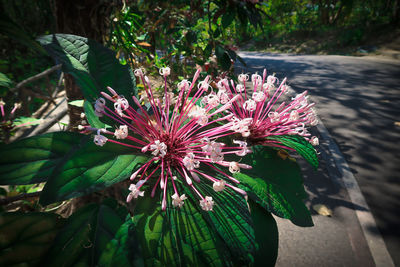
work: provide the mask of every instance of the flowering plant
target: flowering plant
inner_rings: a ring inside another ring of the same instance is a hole
[[[318,141],[308,133],[306,126],[316,124],[314,112],[304,93],[291,100],[288,104],[275,105],[287,87],[284,80],[276,89],[277,79],[273,76],[253,76],[251,93],[246,87],[247,75],[239,75],[239,84],[235,85],[233,81],[220,80],[213,89],[209,75],[200,81],[201,74],[199,69],[191,79],[180,81],[174,90],[169,90],[167,82],[171,70],[167,67],[159,70],[164,79],[164,97],[154,98],[151,82],[141,69],[132,71],[118,62],[110,51],[96,43],[81,37],[60,34],[53,36],[44,36],[39,40],[53,57],[63,64],[63,69],[74,76],[85,97],[84,108],[89,125],[79,125],[79,133],[61,132],[32,137],[1,147],[0,180],[2,184],[27,184],[46,182],[38,202],[43,206],[89,194],[120,182],[115,199],[87,205],[65,220],[53,214],[40,213],[27,217],[22,214],[8,213],[2,215],[0,226],[14,222],[14,231],[22,231],[21,223],[45,222],[54,234],[51,238],[46,231],[42,232],[48,240],[36,257],[38,263],[50,265],[83,263],[89,265],[209,265],[215,266],[248,265],[253,262],[273,265],[277,255],[278,235],[276,223],[271,213],[289,219],[298,226],[312,226],[311,215],[301,200],[306,197],[299,168],[287,151],[296,151],[317,168],[316,150],[311,146]],[[141,82],[145,93],[138,99],[136,80]],[[10,238],[8,246],[17,248],[19,240]]]
[[[7,115],[6,108],[6,103],[0,97],[0,142],[8,143],[10,138],[18,128],[26,126],[31,126],[39,124],[41,120],[30,117],[16,117],[15,114],[17,110],[21,107],[21,103],[14,103],[9,113]]]

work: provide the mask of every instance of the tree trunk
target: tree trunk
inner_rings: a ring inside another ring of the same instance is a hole
[[[395,24],[400,24],[400,7],[399,0],[395,0],[394,2],[393,9],[392,18],[392,22]]]
[[[56,19],[57,32],[77,35],[93,39],[102,44],[108,31],[109,19],[112,11],[115,6],[114,2],[104,2],[96,0],[58,0],[53,2],[53,13]],[[83,99],[82,93],[71,75],[65,75],[64,83],[68,101]],[[74,106],[68,105],[68,113],[70,120],[69,129],[77,131],[77,125],[81,123],[80,116],[82,109]]]

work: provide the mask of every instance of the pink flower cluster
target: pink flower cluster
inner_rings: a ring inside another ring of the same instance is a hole
[[[314,136],[312,138],[306,127],[317,125],[318,121],[313,106],[316,104],[308,102],[307,90],[293,98],[288,102],[279,102],[282,95],[288,92],[289,88],[286,84],[286,77],[280,84],[277,78],[273,75],[268,76],[265,69],[262,77],[257,74],[251,75],[251,81],[249,81],[249,75],[241,73],[238,77],[239,83],[235,85],[232,80],[222,79],[217,83],[218,93],[211,92],[219,98],[221,103],[237,98],[232,104],[227,113],[233,115],[228,119],[231,123],[231,130],[241,135],[249,144],[253,145],[258,144],[284,148],[292,150],[270,137],[285,135],[301,135],[313,145],[318,145],[318,138]]]
[[[165,94],[162,100],[155,98],[149,80],[139,68],[134,72],[143,85],[151,106],[150,111],[146,111],[136,97],[132,98],[137,108],[135,108],[129,104],[128,100],[108,86],[109,93],[102,92],[102,97],[95,102],[95,111],[98,116],[106,116],[114,120],[120,126],[113,131],[106,129],[95,129],[88,126],[79,126],[84,132],[95,131],[94,141],[96,145],[102,146],[108,142],[119,144],[142,152],[149,155],[149,160],[133,173],[130,178],[134,183],[129,186],[130,193],[127,198],[127,202],[144,195],[145,191],[141,191],[143,185],[148,184],[152,185],[151,196],[154,197],[158,185],[163,192],[162,209],[165,210],[167,205],[167,187],[172,186],[174,193],[171,198],[172,206],[181,207],[187,198],[184,194],[179,193],[176,184],[179,183],[188,187],[199,199],[201,208],[206,211],[212,211],[214,202],[211,196],[203,196],[196,187],[196,184],[206,181],[212,183],[214,190],[218,192],[228,187],[245,196],[246,192],[233,185],[239,183],[235,178],[223,171],[226,167],[231,173],[236,173],[242,168],[250,168],[250,166],[233,161],[226,161],[225,156],[229,154],[243,156],[251,152],[245,141],[234,141],[238,146],[233,145],[229,146],[219,140],[235,133],[231,131],[232,125],[229,121],[233,115],[217,116],[230,108],[241,96],[233,97],[222,105],[210,96],[206,99],[201,96],[210,89],[209,77],[195,85],[201,71],[196,72],[192,81],[183,80],[178,86],[178,97],[175,104],[171,105],[170,95],[167,90],[167,77],[170,73],[170,68],[164,68],[159,71],[165,81]],[[203,168],[211,169],[224,179],[218,179],[208,174]],[[201,99],[203,104],[201,108],[195,103]],[[107,100],[113,104],[112,109],[107,104]]]
[[[136,97],[132,98],[135,108],[129,104],[128,100],[109,87],[95,103],[95,112],[98,117],[106,116],[114,120],[120,126],[112,131],[105,129],[95,129],[88,126],[80,126],[83,131],[95,131],[94,141],[96,145],[102,146],[108,142],[119,144],[143,152],[149,156],[149,160],[133,173],[130,178],[133,182],[129,188],[130,192],[127,198],[127,202],[144,195],[143,185],[148,184],[152,185],[151,196],[154,197],[158,185],[163,193],[161,209],[165,210],[167,205],[167,187],[172,186],[174,193],[170,199],[173,206],[182,207],[187,196],[179,193],[176,184],[187,186],[199,198],[200,206],[205,212],[213,209],[214,202],[211,196],[203,196],[196,187],[198,183],[206,182],[211,183],[214,191],[219,192],[228,187],[245,196],[246,192],[235,186],[239,182],[227,172],[234,173],[238,172],[243,168],[248,170],[251,166],[234,161],[225,160],[226,155],[241,157],[252,152],[248,145],[258,144],[293,150],[272,137],[283,135],[300,135],[314,145],[318,145],[318,138],[311,136],[306,127],[317,125],[317,120],[313,107],[315,103],[308,103],[307,92],[298,95],[287,102],[278,103],[283,94],[289,90],[285,79],[278,85],[278,79],[274,76],[267,76],[265,69],[262,77],[255,73],[250,78],[246,73],[238,76],[239,83],[235,85],[232,80],[222,79],[217,84],[217,91],[211,87],[209,76],[196,84],[200,71],[196,72],[192,81],[184,80],[177,85],[178,97],[171,105],[173,95],[167,89],[167,78],[170,74],[169,67],[160,69],[160,73],[164,78],[164,96],[162,100],[155,97],[148,77],[138,68],[134,73],[142,83],[151,108],[147,112]],[[239,136],[229,145],[222,143],[221,139],[228,136]],[[218,179],[209,174],[205,169],[212,170],[224,179]],[[107,101],[113,103],[110,109]]]

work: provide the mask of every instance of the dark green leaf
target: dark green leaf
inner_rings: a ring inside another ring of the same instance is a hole
[[[0,87],[2,87],[11,88],[13,85],[13,83],[5,74],[1,73],[0,74]]]
[[[216,45],[215,52],[215,53],[217,57],[217,58],[221,58],[225,52],[224,48],[222,46],[218,45]]]
[[[284,145],[291,148],[295,149],[299,155],[300,155],[316,169],[317,169],[319,164],[318,159],[318,157],[315,148],[306,140],[301,136],[295,135],[282,135],[284,136],[280,136],[270,137],[267,139],[276,140],[280,142]]]
[[[228,10],[228,12],[224,13],[224,15],[222,17],[222,26],[224,29],[228,27],[229,27],[230,23],[231,24],[235,17],[235,12],[234,14],[233,10]]]
[[[207,59],[211,56],[212,50],[212,46],[210,43],[208,44],[207,45],[203,51],[204,58]]]
[[[237,59],[238,59],[243,65],[244,66],[246,67],[247,65],[243,59],[243,58],[236,54]]]
[[[193,31],[189,30],[186,35],[186,37],[185,35],[187,41],[189,45],[191,45],[197,41],[197,35],[195,31]]]
[[[248,155],[243,161],[254,167],[245,173],[238,173],[234,175],[241,183],[240,186],[249,193],[249,197],[271,212],[280,217],[289,219],[295,224],[301,226],[313,226],[312,219],[309,211],[302,201],[307,195],[304,189],[301,173],[297,163],[289,159],[284,160],[279,157],[276,150],[266,147],[253,147],[253,153]]]
[[[236,61],[237,56],[236,52],[230,49],[227,49],[226,51],[231,59],[234,61]]]
[[[237,15],[239,20],[242,25],[243,26],[247,26],[248,20],[247,12],[246,12],[245,8],[242,7],[244,6],[237,5],[236,7]]]
[[[107,266],[111,267],[116,266],[136,266],[134,267],[144,266],[143,258],[142,260],[141,255],[141,249],[140,249],[134,228],[135,227],[130,216],[129,215],[126,219],[125,223],[121,225],[115,236],[107,245],[102,253],[99,261],[97,266]]]
[[[166,210],[162,212],[160,203],[148,197],[141,199],[137,206],[133,219],[137,230],[137,236],[140,240],[146,265],[155,266],[230,266],[235,258],[229,251],[227,244],[223,242],[214,225],[211,224],[211,220],[208,213],[201,211],[198,202],[188,190],[184,191],[188,198],[181,209],[171,207],[170,200]],[[167,196],[170,199],[171,193]]]
[[[54,202],[76,197],[90,193],[94,191],[100,190],[128,178],[136,166],[136,165],[147,161],[147,156],[138,156],[134,149],[121,145],[108,142],[102,147],[96,146],[93,142],[89,142],[83,148],[76,152],[62,165],[56,168],[49,179],[44,188],[40,198],[40,203],[46,205]]]
[[[115,56],[115,53],[90,39],[78,36],[66,34],[57,34],[39,37],[38,40],[56,61],[62,63],[64,71],[73,75],[87,100],[93,101],[100,96],[100,92],[106,90],[107,85],[113,88],[120,94],[123,95],[129,100],[132,95],[137,95],[137,90],[134,77],[131,69],[127,66],[120,65]]]
[[[225,50],[225,49],[218,45],[216,47],[216,54],[218,63],[224,71],[229,70],[232,65],[231,59],[228,54]]]
[[[8,37],[9,37],[15,40],[21,44],[30,48],[34,49],[38,52],[42,54],[45,54],[45,50],[41,47],[39,43],[35,41],[33,37],[12,20],[6,13],[2,12],[0,14],[0,32]]]
[[[297,162],[294,158],[290,157],[285,158],[286,154],[281,154],[282,151],[267,147],[258,146],[253,148],[253,152],[251,156],[253,163],[253,167],[252,171],[255,171],[258,176],[264,179],[272,182],[287,190],[301,200],[308,198],[308,195],[304,188],[303,176],[300,168]],[[268,169],[264,167],[268,165]]]
[[[215,38],[219,38],[218,37],[221,33],[220,29],[218,27],[213,33],[213,37]]]
[[[113,240],[124,222],[127,211],[121,213],[117,212],[117,208],[116,201],[106,201],[101,204],[90,204],[82,208],[69,217],[66,224],[57,236],[51,248],[47,254],[47,256],[41,264],[41,266],[92,266],[96,266],[103,252],[108,246],[109,242]]]
[[[252,262],[255,249],[255,239],[251,216],[245,198],[239,194],[230,189],[226,189],[221,192],[215,192],[211,185],[203,183],[198,186],[199,191],[204,195],[207,195],[212,197],[215,203],[213,212],[204,213],[204,217],[210,219],[210,223],[214,226],[219,234],[235,256],[235,260],[244,263]]]
[[[16,212],[14,213],[4,213],[0,214],[0,266],[37,266],[37,264],[44,255],[46,255],[54,239],[64,222],[59,215],[48,213],[41,213],[37,212],[25,213]]]
[[[251,214],[253,221],[256,240],[258,245],[258,249],[255,255],[255,261],[254,266],[260,266],[264,267],[271,266],[275,266],[277,258],[278,253],[279,241],[278,243],[279,237],[278,228],[275,220],[271,213],[265,211],[257,204],[252,201],[249,201],[250,206],[251,210]]]
[[[0,184],[7,185],[5,184],[13,185],[39,183],[47,180],[56,165],[60,163],[71,150],[76,148],[85,136],[80,134],[68,132],[55,132],[19,140],[7,145],[0,145]]]

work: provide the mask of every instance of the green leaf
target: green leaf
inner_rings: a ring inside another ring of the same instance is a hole
[[[208,44],[207,45],[203,51],[203,55],[205,59],[207,59],[211,56],[212,50],[212,44],[210,43]]]
[[[13,85],[13,83],[5,74],[1,73],[0,74],[0,87],[2,87],[11,88]]]
[[[65,156],[72,150],[77,148],[79,143],[84,141],[85,136],[77,133],[65,132],[55,132],[23,139],[6,145],[4,144],[0,145],[0,184],[5,185],[17,185],[37,183],[46,181],[54,169],[56,165],[63,161]]]
[[[162,211],[159,202],[154,199],[147,197],[140,199],[134,213],[133,221],[136,227],[137,233],[137,237],[140,242],[142,249],[143,257],[147,266],[222,266],[231,265],[231,256],[228,249],[215,230],[203,216],[208,214],[199,210],[199,205],[193,198],[189,192],[188,198],[181,209],[173,208],[169,203],[166,211]]]
[[[46,254],[59,230],[63,226],[64,220],[58,215],[50,213],[42,213],[36,212],[26,213],[17,212],[13,213],[4,213],[0,214],[0,266],[36,266],[42,257]]]
[[[224,48],[222,46],[218,45],[216,45],[215,52],[215,53],[217,57],[217,58],[221,58],[225,52]]]
[[[213,33],[213,37],[215,38],[219,38],[218,37],[221,33],[220,29],[218,27]]]
[[[83,107],[84,103],[84,100],[75,100],[67,103],[70,105],[72,105],[78,107]]]
[[[319,164],[318,159],[317,153],[315,149],[308,141],[304,139],[304,137],[296,135],[284,135],[282,136],[268,137],[268,139],[280,141],[283,145],[295,149],[298,154],[300,155],[312,165],[315,170],[317,169]]]
[[[15,40],[21,44],[27,47],[34,49],[41,54],[45,54],[45,50],[41,47],[39,43],[35,41],[33,37],[16,23],[4,12],[0,12],[0,31],[2,34]]]
[[[127,66],[121,65],[116,57],[114,52],[92,40],[83,37],[67,34],[56,34],[39,37],[38,40],[56,61],[62,63],[63,71],[69,73],[73,76],[80,87],[86,100],[93,101],[100,96],[100,92],[106,90],[106,87],[109,86],[116,90],[119,94],[124,95],[129,101],[132,95],[137,95],[137,90],[135,82],[135,78],[131,69]]]
[[[237,56],[236,52],[230,49],[227,49],[226,51],[231,59],[234,61],[236,61]]]
[[[221,20],[222,26],[225,29],[231,24],[235,17],[235,14],[231,8],[230,10],[227,11],[229,12],[224,13],[224,15],[222,17],[222,22]]]
[[[257,204],[252,201],[249,201],[254,228],[255,233],[256,241],[258,245],[258,249],[255,255],[255,261],[254,266],[275,266],[278,254],[279,241],[279,234],[277,225],[275,220],[271,213],[265,211]]]
[[[247,65],[243,59],[244,58],[240,57],[237,53],[236,56],[236,57],[245,68]]]
[[[37,119],[32,117],[23,117],[23,116],[15,119],[13,123],[14,126],[22,126],[20,125],[24,124],[24,126],[31,126],[40,124],[42,121],[41,119]]]
[[[87,101],[85,101],[83,106],[85,112],[86,118],[88,122],[92,127],[100,129],[101,128],[105,128],[110,127],[104,123],[100,121],[99,116],[98,118],[95,114],[95,111],[92,105]]]
[[[305,191],[300,170],[296,162],[289,159],[284,160],[279,157],[276,150],[266,147],[257,147],[253,147],[253,153],[249,154],[243,161],[254,167],[245,173],[239,173],[233,175],[241,182],[240,187],[247,191],[250,198],[269,211],[280,217],[289,219],[295,224],[299,226],[313,226],[312,218],[309,211],[302,201],[307,195]]]
[[[44,205],[63,200],[80,196],[103,189],[113,184],[126,179],[130,176],[137,164],[147,161],[147,157],[135,154],[134,149],[114,143],[108,142],[102,147],[97,146],[93,142],[89,142],[82,148],[74,153],[65,163],[54,170],[44,188],[40,198],[40,203]]]
[[[212,197],[215,204],[212,212],[205,213],[205,218],[209,217],[210,223],[214,226],[221,237],[235,256],[235,260],[244,263],[252,262],[255,249],[255,239],[251,216],[245,198],[236,192],[230,189],[226,189],[221,192],[215,192],[211,185],[203,183],[198,185],[198,190],[205,196],[207,195]],[[217,178],[219,176],[215,175],[213,176]]]
[[[295,224],[299,226],[313,226],[312,219],[309,211],[302,201],[302,200],[296,197],[290,192],[284,188],[272,183],[267,182],[262,179],[249,176],[243,173],[239,173],[234,176],[242,183],[240,187],[247,191],[249,195],[249,197],[259,204],[264,208],[278,216],[283,218],[290,219]]]
[[[111,267],[116,266],[144,266],[143,258],[142,260],[141,255],[141,251],[136,235],[134,228],[135,227],[130,216],[128,216],[125,222],[124,222],[116,233],[114,238],[110,241],[104,249],[99,259],[98,266],[107,266]]]
[[[114,239],[124,221],[127,214],[126,210],[121,212],[117,207],[116,201],[111,200],[107,200],[100,204],[90,204],[83,207],[69,217],[65,225],[55,239],[53,244],[46,257],[40,266],[96,266],[98,261],[110,242]]]
[[[216,47],[216,51],[217,61],[223,70],[229,70],[232,65],[231,59],[227,52],[224,48],[218,45]]]

